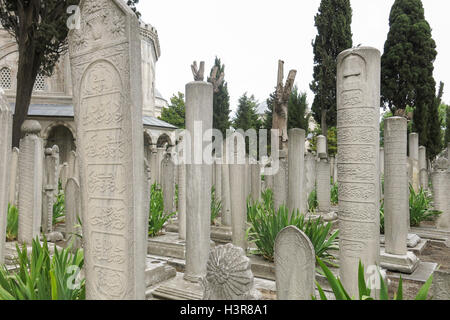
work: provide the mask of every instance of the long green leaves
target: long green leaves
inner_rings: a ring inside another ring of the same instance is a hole
[[[75,273],[80,271],[84,263],[83,253],[77,249],[74,254],[70,253],[70,248],[64,249],[60,251],[56,248],[53,257],[50,257],[50,252],[46,240],[41,244],[37,238],[32,244],[32,251],[29,257],[25,244],[21,249],[17,244],[18,261],[19,269],[16,273],[9,272],[4,265],[0,269],[0,300],[80,300],[85,299],[85,280],[77,278]]]
[[[335,277],[331,271],[319,257],[316,257],[317,262],[322,269],[335,296],[336,300],[352,300],[339,279]],[[371,296],[371,288],[367,288],[364,267],[360,260],[358,270],[358,278],[359,300],[375,300]],[[426,300],[432,281],[433,277],[431,276],[423,286],[422,286],[414,300]],[[389,300],[388,292],[388,288],[381,274],[379,274],[379,300]],[[403,281],[400,276],[397,293],[394,294],[394,300],[403,300]],[[316,283],[319,292],[320,300],[327,300],[323,290],[317,281]]]
[[[8,206],[7,221],[6,240],[9,241],[13,241],[17,239],[18,233],[18,209],[14,206],[9,204]]]
[[[165,214],[164,211],[164,204],[163,193],[161,187],[156,183],[152,185],[151,190],[150,211],[149,218],[148,237],[154,237],[159,235],[164,225],[171,217],[175,215],[175,213]]]
[[[288,210],[285,206],[281,206],[277,212],[275,212],[273,202],[273,194],[271,190],[266,190],[262,195],[262,201],[254,203],[247,201],[247,213],[250,226],[248,232],[250,241],[254,242],[260,254],[268,260],[273,262],[274,256],[274,246],[276,238],[279,232],[286,227],[292,225],[297,227],[305,233],[311,241],[314,247],[316,255],[329,263],[335,258],[329,252],[329,250],[338,248],[336,239],[339,230],[330,235],[332,226],[332,223],[325,224],[321,218],[314,220],[306,219],[305,216],[298,212],[294,212],[290,215]]]
[[[410,191],[409,203],[410,207],[410,222],[412,227],[418,227],[422,221],[430,221],[441,214],[443,212],[435,210],[431,210],[432,206],[431,204],[432,200],[430,195],[429,195],[421,188],[418,193],[415,193],[414,189],[410,183],[409,189]]]
[[[52,221],[53,225],[55,225],[63,221],[63,219],[65,216],[65,196],[61,181],[59,181],[58,186],[58,194],[55,202],[53,206],[53,216]]]

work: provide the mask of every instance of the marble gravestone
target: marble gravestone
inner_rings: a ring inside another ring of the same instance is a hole
[[[4,248],[6,235],[8,200],[8,191],[10,191],[10,179],[15,181],[15,177],[11,175],[10,165],[11,153],[12,129],[12,112],[1,88],[0,90],[0,264],[3,263],[4,255]]]
[[[173,162],[171,153],[167,152],[164,157],[161,163],[161,169],[162,187],[164,203],[164,214],[172,214],[176,209],[174,208],[175,202],[174,204],[175,196],[175,165]]]
[[[42,232],[47,235],[53,231],[53,207],[57,197],[58,193],[58,174],[60,158],[59,157],[59,148],[56,144],[53,148],[48,148],[45,150],[44,167],[44,176],[42,208]]]
[[[10,177],[9,198],[9,203],[15,206],[17,206],[18,198],[18,166],[19,154],[20,152],[18,148],[13,148],[11,155]]]
[[[73,248],[81,248],[81,240],[79,236],[81,233],[81,227],[80,222],[82,215],[81,207],[80,188],[78,180],[75,178],[69,178],[66,185],[65,192],[65,202],[66,214],[65,223],[66,239],[70,245],[71,243]],[[105,217],[111,221],[114,221],[114,212],[110,212],[105,214]],[[97,216],[96,219],[102,219],[104,216]]]
[[[315,250],[309,238],[300,230],[294,226],[288,226],[281,231],[277,236],[274,249],[275,263],[275,268],[277,295],[277,300],[311,300],[314,293],[315,269]]]
[[[86,282],[86,298],[90,300],[117,300],[122,299],[141,300],[145,298],[145,263],[147,244],[143,238],[147,231],[147,225],[143,192],[147,189],[143,186],[144,167],[142,107],[141,44],[139,29],[139,22],[135,14],[123,0],[82,0],[80,4],[80,28],[69,31],[69,51],[73,82],[75,121],[77,131],[82,211]]]
[[[26,120],[22,126],[22,131],[25,136],[20,141],[19,147],[21,151],[19,155],[19,195],[18,208],[19,214],[18,239],[19,243],[31,245],[32,241],[40,236],[40,232],[42,212],[42,192],[43,170],[43,161],[44,155],[43,140],[38,135],[41,130],[41,125],[36,120]]]
[[[339,54],[337,62],[337,104],[338,158],[339,208],[339,223],[340,233],[339,237],[340,277],[344,286],[351,296],[358,296],[358,268],[360,260],[366,269],[380,264],[380,208],[379,141],[380,95],[381,61],[380,53],[377,49],[369,47],[360,47],[346,50]]]

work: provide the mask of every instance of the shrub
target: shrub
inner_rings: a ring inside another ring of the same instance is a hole
[[[64,190],[63,190],[61,181],[59,181],[58,186],[58,194],[55,202],[53,206],[53,216],[52,221],[53,225],[55,225],[62,222],[63,221],[63,217],[65,217],[65,199]]]
[[[149,221],[148,233],[149,237],[154,237],[159,235],[166,222],[173,216],[175,215],[175,212],[170,214],[164,214],[164,204],[163,193],[161,187],[156,183],[152,185],[151,190],[150,208]]]
[[[333,274],[321,260],[318,256],[315,258],[326,276],[329,283],[335,296],[336,300],[354,300],[354,297],[350,297],[339,279],[334,276]],[[371,289],[367,287],[364,275],[364,267],[359,261],[358,276],[359,300],[374,300],[371,296]],[[426,300],[433,279],[432,274],[430,277],[422,287],[415,298],[415,300]],[[388,289],[380,273],[380,300],[389,300]],[[403,288],[402,279],[400,275],[398,289],[394,296],[394,300],[403,300]],[[327,300],[324,292],[318,282],[316,282],[320,297],[321,300]]]
[[[409,187],[410,191],[409,201],[410,213],[410,223],[412,227],[418,227],[422,221],[431,221],[431,220],[443,213],[440,211],[432,210],[431,200],[432,202],[431,196],[429,195],[421,188],[417,194],[415,192],[411,184]]]
[[[318,207],[317,191],[316,188],[309,194],[308,199],[308,204],[309,212],[315,212],[315,211]]]
[[[221,201],[216,199],[216,191],[214,186],[213,185],[211,192],[211,224],[214,225],[216,220],[220,213],[222,208],[222,203]]]
[[[8,207],[7,219],[6,240],[9,241],[14,241],[17,239],[18,233],[18,209],[14,206],[9,204]]]
[[[336,231],[329,237],[332,225],[331,223],[325,224],[321,218],[314,220],[307,219],[303,214],[300,214],[298,210],[292,213],[291,217],[289,217],[289,211],[285,206],[281,206],[276,213],[273,207],[272,190],[268,190],[262,193],[262,201],[252,203],[247,201],[247,213],[250,226],[248,232],[249,240],[255,243],[257,249],[257,253],[270,261],[274,261],[274,246],[276,238],[279,232],[286,227],[292,225],[297,227],[305,233],[311,241],[318,256],[330,263],[335,258],[329,252],[329,250],[338,248],[336,238],[340,231]]]
[[[0,269],[0,300],[85,300],[85,280],[83,279],[76,285],[72,284],[78,274],[74,274],[74,271],[79,272],[83,266],[84,260],[82,251],[77,250],[72,254],[69,248],[59,251],[55,246],[55,253],[51,258],[46,239],[42,244],[37,240],[33,240],[31,256],[27,256],[27,249],[25,244],[21,250],[17,244],[18,261],[19,269],[16,273],[9,272],[4,265]]]

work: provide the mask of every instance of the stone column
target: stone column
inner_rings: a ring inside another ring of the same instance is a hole
[[[19,243],[26,243],[30,245],[35,238],[40,236],[40,232],[42,211],[42,192],[43,170],[43,141],[38,135],[41,130],[41,125],[36,120],[26,120],[22,126],[22,131],[25,136],[20,141],[19,170],[19,203],[18,201],[19,216],[18,239]]]
[[[175,211],[174,207],[175,185],[175,181],[174,177],[175,171],[175,166],[172,160],[172,156],[170,152],[167,152],[164,157],[163,161],[161,163],[161,167],[162,187],[164,203],[164,214],[170,214]]]
[[[6,236],[8,202],[10,187],[10,179],[15,182],[15,176],[10,174],[15,172],[11,167],[11,164],[13,167],[15,162],[11,163],[11,153],[12,131],[12,112],[1,88],[0,90],[0,264],[4,263],[4,248]]]
[[[424,189],[425,190],[427,190],[429,185],[429,181],[427,165],[426,147],[420,145],[419,150],[419,168],[420,176],[419,174],[420,182],[420,187]]]
[[[410,177],[412,185],[416,193],[419,191],[419,177],[420,173],[419,168],[419,135],[416,133],[413,133],[409,134],[409,157],[411,168],[410,167],[411,173],[411,177]]]
[[[158,157],[157,154],[157,150],[156,146],[152,145],[150,149],[151,154],[150,157],[150,164],[149,162],[150,170],[150,175],[151,173],[150,179],[150,183],[152,187],[158,180],[158,165],[157,161]]]
[[[250,165],[251,169],[251,196],[253,201],[255,202],[260,200],[261,198],[261,170],[260,165],[257,161],[256,163],[253,163]]]
[[[186,248],[186,267],[184,277],[185,280],[197,282],[206,275],[206,268],[210,247],[210,234],[211,198],[212,166],[206,163],[202,158],[203,152],[207,146],[212,144],[212,137],[211,132],[207,135],[204,133],[212,128],[213,108],[213,86],[209,83],[201,81],[196,81],[186,84],[186,129],[191,134],[192,140],[190,153],[189,157],[191,161],[186,167],[186,180],[189,184],[187,191],[187,209]]]
[[[61,182],[62,188],[64,189],[66,185],[67,181],[69,177],[69,166],[67,162],[66,162],[62,164],[59,169],[59,179]]]
[[[320,134],[317,138],[317,154],[319,158],[326,158],[328,153],[327,152],[327,139],[325,136],[321,135]]]
[[[80,188],[78,180],[75,178],[69,178],[65,190],[65,201],[66,215],[65,224],[66,238],[69,244],[71,243],[74,249],[81,247],[81,239],[77,235],[81,234],[81,228],[79,220],[81,220],[82,214],[81,207],[81,203]],[[97,216],[93,218],[101,220],[102,218],[101,216]]]
[[[339,243],[340,255],[340,279],[350,295],[358,296],[358,267],[360,259],[366,270],[372,266],[379,265],[380,260],[379,211],[380,202],[379,151],[380,88],[381,66],[380,52],[376,49],[367,47],[346,50],[338,56],[337,65],[337,104],[338,150],[339,218],[340,238]]]
[[[417,268],[419,261],[413,253],[407,251],[407,246],[408,228],[405,222],[409,214],[408,195],[408,183],[407,169],[405,165],[407,158],[407,120],[403,117],[392,117],[385,120],[385,173],[385,196],[384,200],[385,228],[385,252],[381,251],[381,265],[387,269],[399,271],[407,273],[411,273]]]
[[[303,193],[304,165],[305,141],[305,130],[296,128],[289,130],[288,151],[289,149],[288,162],[288,173],[289,171],[288,180],[288,207],[291,215],[294,210],[304,214],[305,214],[305,204],[302,197]]]
[[[159,147],[161,148],[157,148],[156,153],[156,164],[155,171],[156,181],[158,184],[162,184],[162,162],[164,158],[164,154],[166,153],[166,148],[165,148]]]
[[[274,175],[269,175],[265,172],[269,171],[265,169],[264,178],[264,182],[265,190],[270,189],[273,191],[274,185]],[[264,168],[270,168],[271,164],[270,163]]]
[[[216,200],[221,201],[222,201],[222,173],[221,175],[222,169],[222,164],[221,166],[222,161],[221,158],[216,158],[215,161],[214,169],[215,171],[215,196]]]
[[[334,168],[336,160],[335,157],[331,156],[330,156],[329,160],[330,166],[330,182],[334,182],[333,183],[337,180],[334,179],[336,179],[334,175],[335,171],[334,173]]]
[[[276,212],[282,205],[287,205],[288,187],[288,169],[287,150],[279,150],[279,168],[278,172],[274,174],[273,179],[273,193],[274,207]]]
[[[224,163],[221,165],[222,171],[222,217],[221,221],[223,226],[228,226],[229,228],[232,224],[231,203],[230,175],[229,166],[228,163]]]
[[[439,217],[436,224],[437,228],[446,230],[450,230],[449,194],[450,187],[449,185],[448,160],[444,158],[440,158],[435,161],[432,175],[431,175],[433,190],[434,209],[437,210],[442,211],[442,213]]]
[[[238,148],[235,147],[234,161],[230,165],[230,188],[231,192],[232,232],[232,239],[233,245],[240,247],[246,252],[247,248],[246,235],[247,210],[246,205],[246,175],[247,163],[241,164],[237,161]],[[245,152],[245,150],[238,150],[241,152]]]
[[[309,196],[316,186],[316,160],[314,155],[310,153],[307,153],[305,157],[305,193],[306,203],[308,202]]]
[[[178,227],[179,237],[182,241],[186,239],[186,187],[187,189],[186,180],[186,165],[184,161],[181,161],[178,165]],[[183,160],[183,152],[182,149],[179,153],[179,158]]]
[[[53,207],[57,197],[58,193],[58,180],[59,158],[59,148],[56,144],[53,148],[48,148],[45,150],[44,167],[43,191],[42,210],[42,220],[41,224],[43,234],[50,234],[53,230]]]
[[[316,185],[317,191],[318,211],[323,215],[329,214],[331,210],[331,196],[330,173],[330,165],[327,159],[319,159],[316,164]]]
[[[384,151],[384,149],[382,146],[380,149],[380,160],[379,158],[380,164],[380,175],[384,175],[385,169]]]
[[[79,177],[79,171],[78,164],[77,153],[76,152],[72,150],[69,154],[68,159],[69,174],[68,175],[69,178],[76,178],[78,181]]]
[[[86,281],[86,299],[91,300],[145,300],[145,272],[147,245],[145,240],[148,212],[145,212],[148,205],[144,203],[146,189],[143,184],[146,177],[144,172],[143,129],[142,112],[141,41],[139,30],[139,22],[135,14],[123,1],[113,0],[84,0],[80,6],[80,28],[69,31],[69,50],[72,73],[75,119],[77,131],[77,149],[79,160]]]
[[[10,179],[9,196],[9,203],[17,207],[18,195],[18,164],[19,154],[20,152],[18,148],[13,148],[11,155]]]

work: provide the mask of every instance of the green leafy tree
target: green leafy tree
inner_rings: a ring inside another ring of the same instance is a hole
[[[218,92],[214,92],[213,101],[213,128],[221,131],[224,137],[226,133],[226,130],[230,128],[231,124],[229,116],[231,111],[230,108],[230,98],[228,90],[228,84],[224,81],[218,88]],[[215,78],[219,79],[220,75],[225,72],[225,65],[222,64],[220,59],[216,57],[214,65],[218,67],[218,71]],[[210,78],[211,77],[213,70],[211,70]]]
[[[315,26],[317,27],[318,33],[312,44],[314,55],[314,67],[313,80],[310,87],[315,96],[312,108],[312,113],[314,118],[321,126],[323,135],[327,136],[328,126],[336,126],[337,117],[336,104],[336,82],[337,66],[336,61],[338,54],[344,50],[352,47],[352,33],[351,29],[352,15],[350,0],[322,0],[320,4],[319,11],[315,18]]]
[[[69,6],[79,4],[79,0],[0,0],[0,23],[15,39],[18,45],[18,51],[19,57],[18,61],[17,82],[15,112],[13,124],[13,147],[18,147],[21,133],[21,125],[27,117],[33,89],[37,75],[50,76],[61,55],[67,50],[67,35],[69,30],[67,26],[68,17],[74,13],[67,13]],[[136,11],[135,5],[139,0],[129,0],[128,4]]]
[[[308,134],[309,123],[310,115],[308,112],[307,94],[304,92],[299,92],[296,85],[290,95],[288,106],[288,129],[295,128],[305,129],[306,134]]]
[[[438,155],[442,149],[442,142],[441,121],[439,115],[439,107],[441,103],[444,87],[444,83],[440,81],[439,91],[432,104],[430,104],[429,112],[428,125],[428,136],[429,138],[426,145],[427,148],[428,158],[433,159]]]
[[[171,104],[166,108],[164,107],[159,118],[161,120],[171,124],[181,129],[185,129],[185,107],[184,94],[180,92],[176,95],[174,94],[170,100]]]
[[[247,93],[245,93],[239,98],[238,107],[235,117],[233,121],[233,127],[236,129],[241,129],[245,131],[252,128],[258,130],[262,127],[262,122],[259,118],[257,113],[257,109],[258,103],[253,94],[249,97]]]
[[[269,97],[266,101],[267,106],[267,110],[265,111],[263,123],[263,128],[269,130],[273,129],[272,128],[273,122],[273,108],[275,103],[276,95],[276,91],[275,91],[271,93]]]
[[[448,146],[448,145],[450,142],[450,105],[447,105],[446,118],[446,123],[445,140],[445,145],[444,147]]]
[[[421,145],[427,145],[428,135],[428,107],[434,103],[436,82],[433,77],[433,63],[437,55],[435,43],[431,35],[431,27],[425,19],[423,6],[421,0],[396,0],[391,9],[389,20],[390,28],[384,48],[384,53],[381,59],[382,70],[381,75],[381,85],[382,103],[384,107],[388,107],[395,116],[398,109],[404,110],[410,105],[414,110],[413,121],[413,130],[419,134]]]

